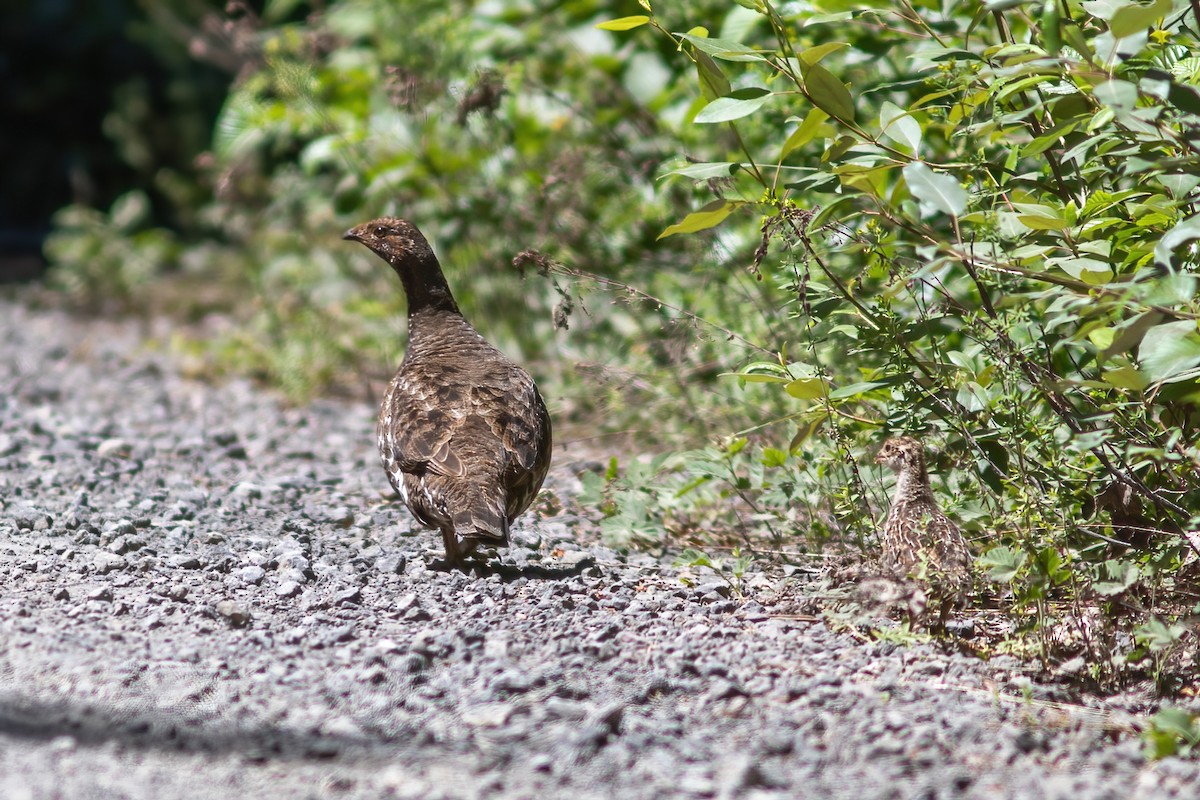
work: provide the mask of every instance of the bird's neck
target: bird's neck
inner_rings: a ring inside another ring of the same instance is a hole
[[[423,257],[411,257],[402,265],[393,265],[394,269],[401,279],[407,299],[408,315],[411,320],[417,314],[444,312],[456,314],[460,313],[437,259],[431,253]]]
[[[493,357],[494,349],[456,309],[426,307],[409,312],[406,358],[439,361],[446,358],[469,362],[478,357]]]
[[[919,463],[907,465],[899,471],[894,493],[895,501],[910,501],[920,499],[927,499],[932,500],[933,496],[928,474],[923,464]]]

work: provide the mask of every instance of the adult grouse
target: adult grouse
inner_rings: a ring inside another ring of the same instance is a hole
[[[952,606],[960,604],[969,586],[971,558],[965,539],[956,524],[945,515],[936,503],[926,468],[922,443],[913,437],[898,437],[886,440],[876,457],[875,462],[886,466],[898,474],[894,495],[882,532],[883,562],[886,567],[904,575],[912,574],[928,586],[939,606],[939,626],[944,627],[945,617]]]
[[[408,342],[406,354],[382,401],[377,426],[378,448],[390,482],[419,522],[442,533],[448,563],[458,565],[481,544],[506,546],[511,523],[528,507],[543,483],[551,459],[552,438],[549,414],[531,376],[486,341],[461,314],[428,241],[411,222],[391,217],[371,221],[347,231],[343,238],[362,243],[388,262],[401,279],[408,301]]]

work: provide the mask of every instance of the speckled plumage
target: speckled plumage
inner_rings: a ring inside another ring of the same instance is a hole
[[[460,313],[432,249],[415,225],[400,219],[384,217],[347,231],[344,238],[361,242],[390,264],[401,279],[408,299],[408,345],[404,358],[382,401],[377,428],[378,447],[389,481],[419,522],[442,533],[448,563],[458,564],[481,543],[497,546],[507,545],[510,525],[530,504],[540,488],[549,467],[552,445],[551,423],[547,409],[530,375],[489,344]]]
[[[951,607],[960,603],[970,584],[971,556],[965,540],[956,524],[945,515],[936,503],[926,468],[923,443],[911,437],[896,437],[885,442],[874,460],[898,474],[892,502],[882,530],[882,561],[885,568],[905,576],[913,576],[923,581],[939,601],[941,623]]]

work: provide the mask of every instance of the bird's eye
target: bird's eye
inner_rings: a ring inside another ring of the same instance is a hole
[[[374,231],[374,234],[378,237],[382,237],[386,235],[387,231],[386,227],[382,226],[377,226]]]

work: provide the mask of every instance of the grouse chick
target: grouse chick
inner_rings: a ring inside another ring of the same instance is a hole
[[[531,376],[488,343],[461,314],[430,244],[411,222],[388,216],[348,230],[342,238],[360,242],[389,263],[402,282],[408,305],[408,343],[406,353],[382,400],[377,427],[378,449],[390,483],[419,522],[442,533],[448,564],[457,566],[481,544],[500,547],[508,543],[510,525],[530,504],[540,488],[550,465],[552,445],[551,423],[547,410]]]
[[[911,437],[899,437],[886,440],[874,460],[897,473],[893,499],[882,531],[883,564],[887,569],[906,575],[913,574],[927,584],[939,607],[939,626],[943,627],[950,608],[961,603],[970,583],[971,556],[965,540],[956,524],[945,515],[936,503],[925,464],[924,449],[920,441]]]

